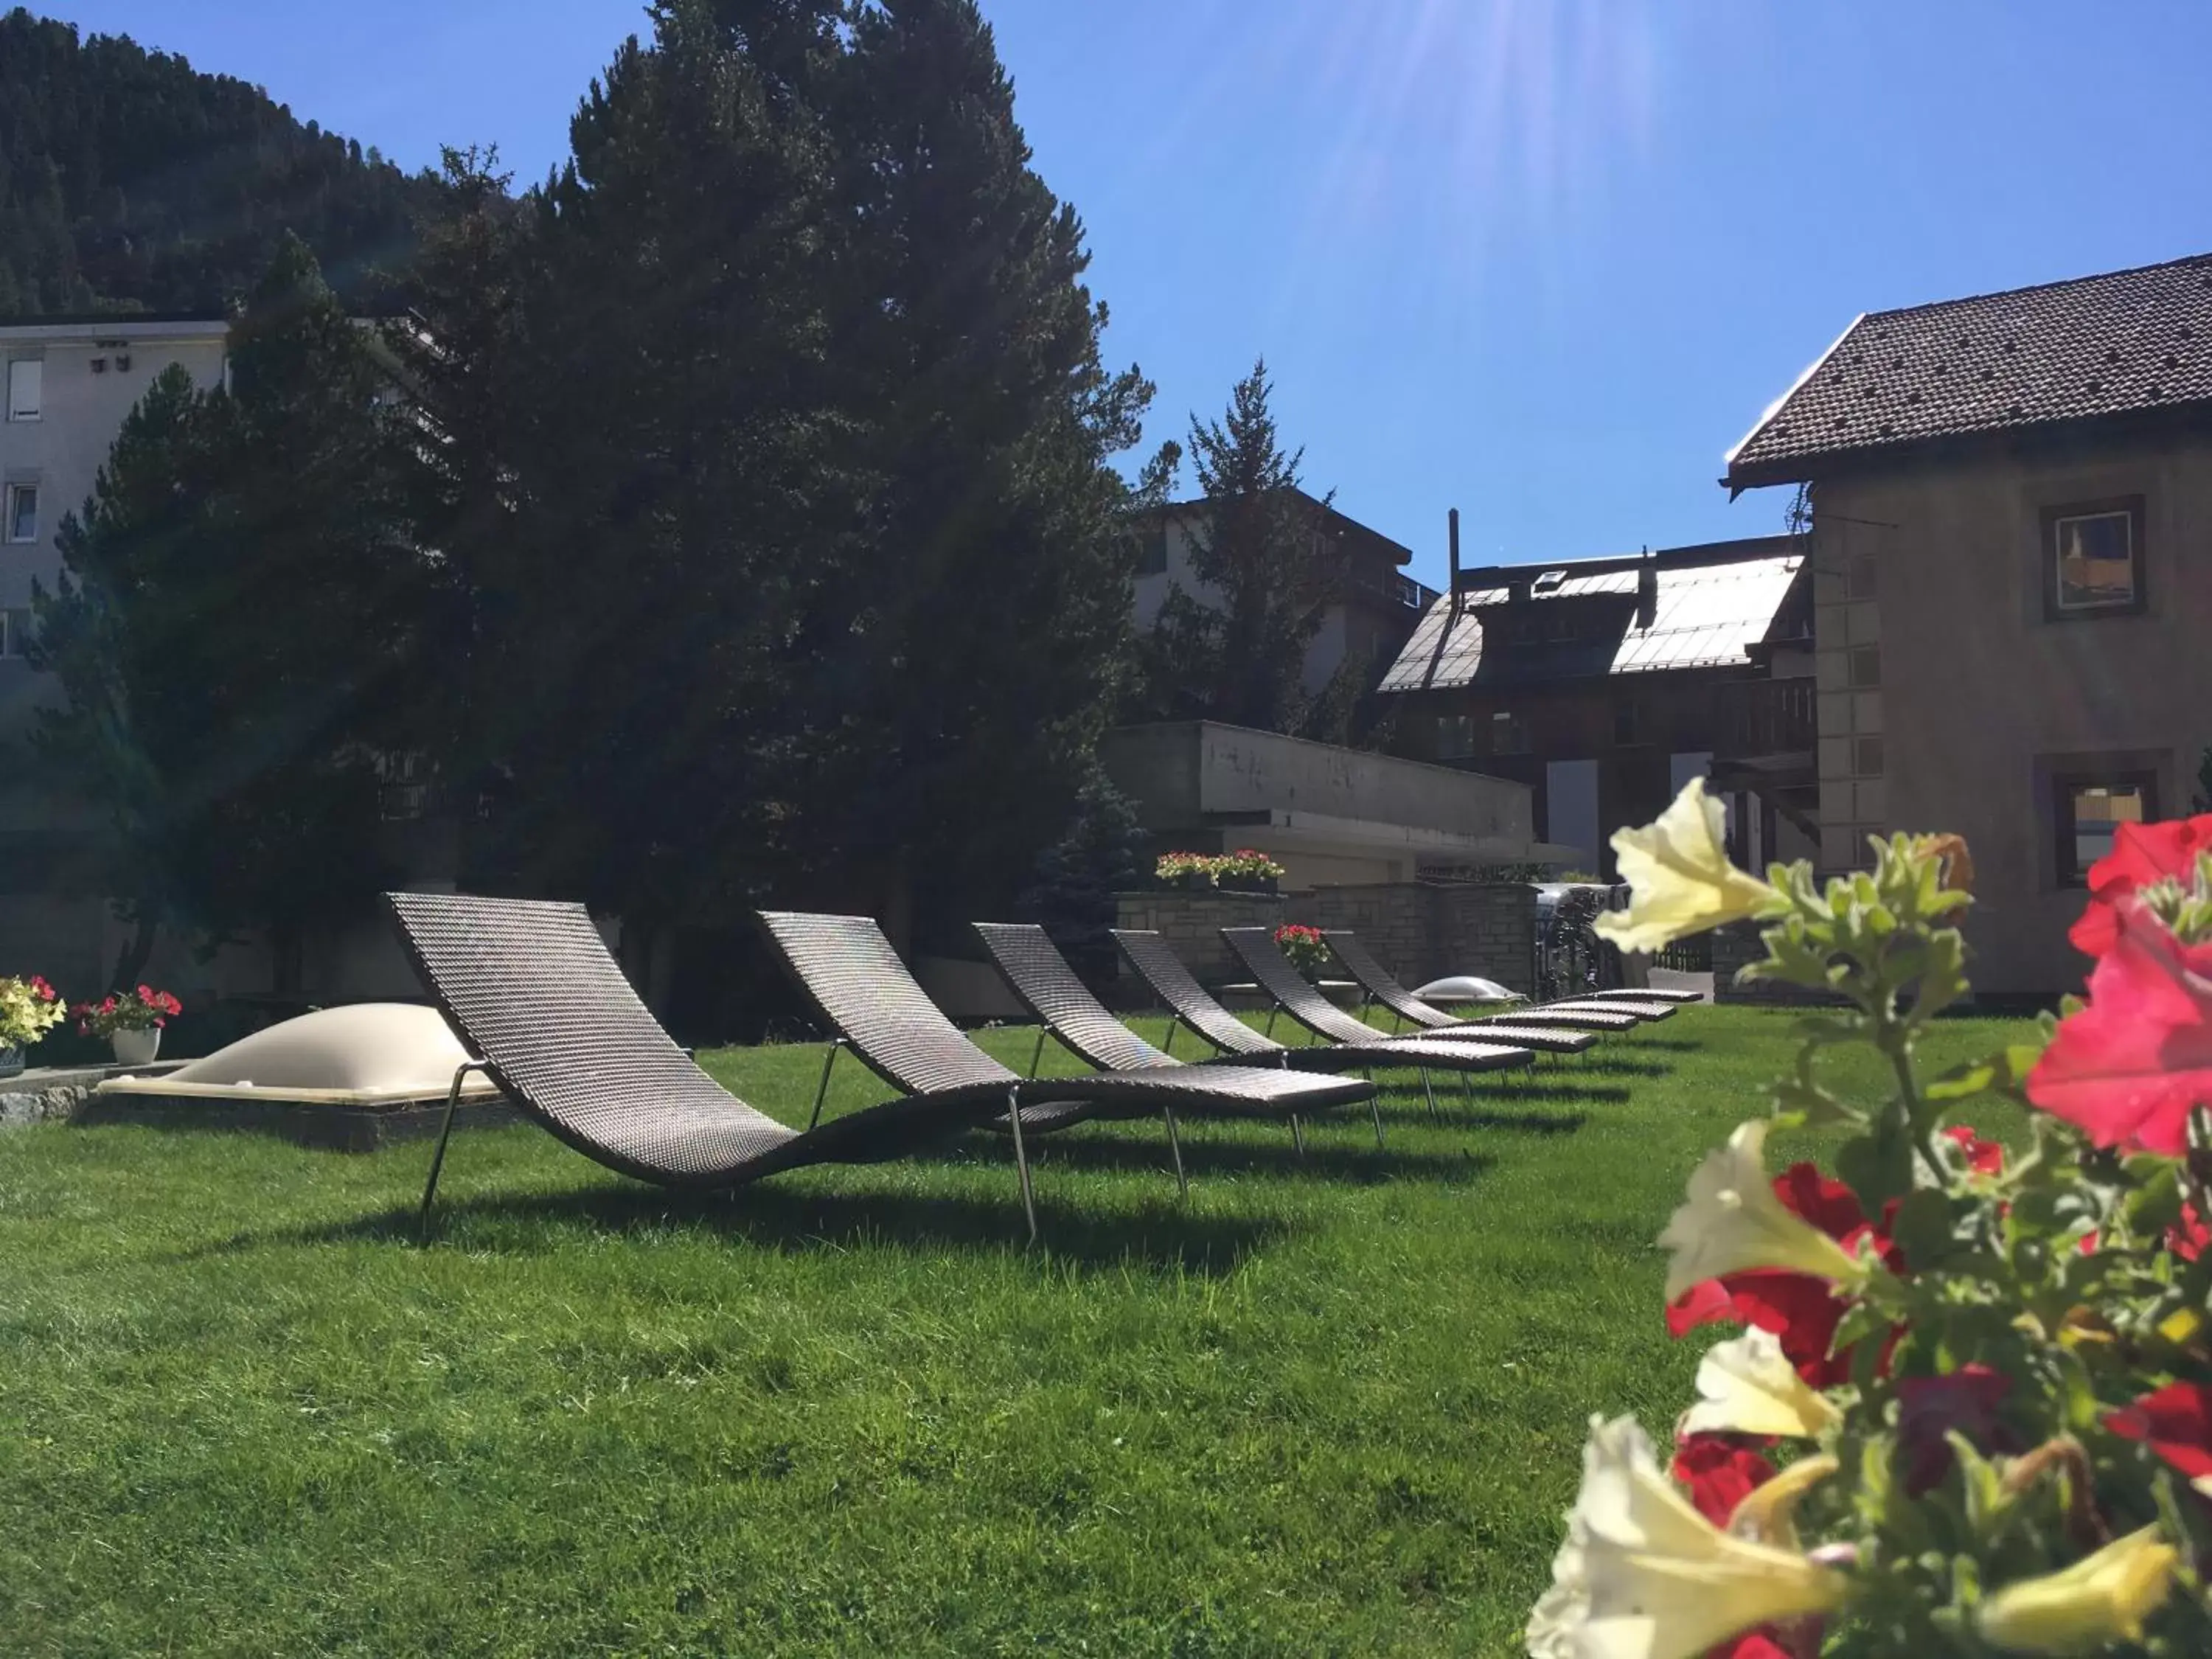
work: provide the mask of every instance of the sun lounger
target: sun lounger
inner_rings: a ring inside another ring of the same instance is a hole
[[[1035,1226],[1024,1133],[1025,1109],[1034,1104],[1077,1103],[1087,1115],[1164,1117],[1179,1185],[1183,1177],[1176,1112],[1218,1112],[1240,1109],[1263,1115],[1316,1112],[1355,1104],[1371,1095],[1371,1085],[1346,1079],[1285,1079],[1279,1073],[1246,1068],[1233,1072],[1180,1067],[1146,1074],[1124,1073],[1026,1079],[988,1054],[954,1026],[921,990],[872,919],[845,915],[763,911],[758,917],[778,952],[825,1020],[864,1064],[896,1087],[922,1096],[972,1092],[996,1097],[1012,1133],[1026,1209]],[[823,1069],[824,1085],[837,1050],[833,1048]]]
[[[1042,1024],[1030,1068],[1033,1076],[1048,1034],[1091,1065],[1110,1072],[1140,1073],[1187,1067],[1188,1063],[1153,1047],[1124,1026],[1091,992],[1042,928],[1035,924],[977,923],[973,926],[1010,988]],[[1312,1080],[1306,1074],[1278,1069],[1239,1068],[1290,1085],[1281,1090],[1282,1105],[1271,1100],[1263,1106],[1231,1097],[1215,1109],[1227,1115],[1286,1117],[1301,1152],[1304,1149],[1297,1105]],[[1378,1146],[1384,1143],[1380,1114],[1371,1092],[1369,1102]],[[1208,1064],[1203,1075],[1221,1075],[1225,1067]]]
[[[489,1074],[520,1110],[586,1157],[621,1173],[669,1188],[725,1188],[808,1164],[877,1162],[1004,1116],[1009,1102],[1005,1087],[978,1086],[910,1091],[904,1097],[797,1132],[726,1092],[672,1040],[635,994],[582,905],[418,893],[386,894],[406,948],[433,999],[471,1058],[455,1072],[420,1212],[426,1230],[463,1083],[471,1071]]]

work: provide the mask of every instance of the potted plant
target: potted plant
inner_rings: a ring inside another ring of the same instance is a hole
[[[98,1004],[82,1003],[75,1009],[82,1034],[109,1038],[115,1061],[124,1065],[146,1065],[155,1060],[167,1018],[181,1012],[181,1005],[173,994],[141,984],[130,993],[119,995],[112,992]]]
[[[1320,929],[1304,924],[1285,924],[1275,930],[1273,937],[1279,951],[1303,975],[1317,982],[1329,953]]]
[[[1224,890],[1273,894],[1278,890],[1278,884],[1286,869],[1263,852],[1247,848],[1228,854],[1215,860],[1217,884]]]
[[[67,1010],[53,987],[40,975],[0,977],[0,1078],[19,1075],[25,1068],[24,1048],[38,1041],[66,1017]]]
[[[1156,861],[1155,878],[1163,886],[1184,890],[1194,890],[1214,887],[1217,873],[1215,867],[1218,860],[1211,855],[1185,851],[1162,854]]]

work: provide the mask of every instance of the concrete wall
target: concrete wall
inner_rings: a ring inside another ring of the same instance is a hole
[[[1146,823],[1194,822],[1203,815],[1291,811],[1342,820],[1371,822],[1527,842],[1534,838],[1531,792],[1527,786],[1486,775],[1212,722],[1174,722],[1115,729],[1102,742],[1102,757],[1119,787],[1139,803]]]
[[[1994,993],[2048,993],[2078,987],[2086,964],[2063,939],[2083,896],[2058,884],[2051,778],[2065,772],[2141,769],[2155,774],[2160,816],[2186,812],[2200,756],[2212,726],[2212,438],[2177,435],[2099,450],[2001,454],[1820,483],[1816,503],[1817,659],[1821,690],[1823,863],[1837,869],[1864,861],[1863,834],[1893,830],[1955,831],[1968,837],[1977,866],[1978,902],[1967,926],[1976,988]],[[2141,614],[2046,621],[2042,514],[2045,507],[2142,495],[2147,609]],[[1879,686],[1851,684],[1852,652],[1875,647]],[[1878,737],[1880,769],[1863,746],[1849,738]]]

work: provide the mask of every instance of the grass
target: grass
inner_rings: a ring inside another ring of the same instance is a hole
[[[605,1173],[532,1128],[465,1133],[448,1161],[435,1245],[407,1242],[428,1147],[347,1158],[234,1134],[46,1127],[0,1139],[0,1642],[11,1654],[1508,1654],[1547,1571],[1589,1412],[1636,1410],[1656,1429],[1686,1404],[1697,1353],[1665,1336],[1654,1238],[1698,1157],[1750,1112],[1790,1052],[1786,1015],[1702,1007],[1520,1080],[1490,1080],[1431,1127],[1415,1091],[1389,1094],[1380,1153],[1363,1114],[1313,1132],[1304,1166],[1279,1129],[1188,1123],[1191,1202],[1179,1206],[1157,1125],[1087,1126],[1045,1144],[1036,1177],[1046,1248],[1025,1253],[1009,1153],[981,1136],[927,1160],[798,1173],[725,1198],[678,1199]],[[823,1050],[796,1045],[710,1054],[709,1068],[757,1105],[803,1121]],[[2008,1027],[1945,1022],[1931,1057],[1946,1061],[1992,1048]],[[876,1097],[859,1068],[841,1061],[832,1109]],[[1006,1030],[985,1041],[1022,1066],[1031,1035]]]

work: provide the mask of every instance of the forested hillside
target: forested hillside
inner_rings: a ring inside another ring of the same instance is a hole
[[[429,186],[348,140],[301,122],[257,88],[232,77],[196,72],[183,58],[146,51],[125,36],[80,38],[73,26],[35,17],[20,8],[0,17],[0,317],[100,309],[173,310],[217,307],[250,287],[269,264],[285,230],[295,232],[314,251],[332,286],[350,303],[371,297],[380,273],[403,267],[412,250],[414,211],[427,201]]]

